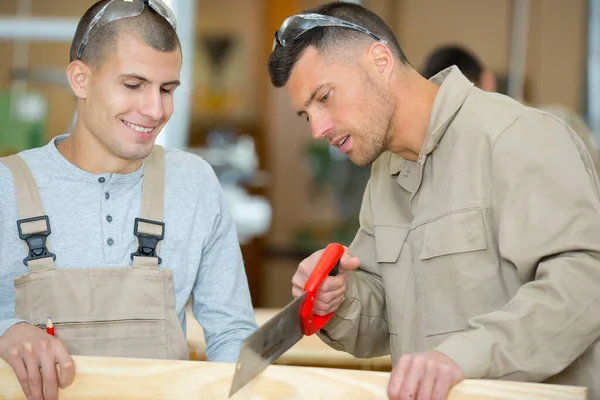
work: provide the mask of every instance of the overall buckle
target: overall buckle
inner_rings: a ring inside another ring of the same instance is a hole
[[[135,218],[134,229],[134,235],[138,237],[139,245],[137,251],[131,254],[131,259],[133,260],[135,256],[144,257],[154,257],[158,258],[158,264],[161,264],[162,260],[160,256],[159,258],[156,253],[156,249],[158,242],[164,238],[164,232],[165,226],[164,222],[155,221],[139,218]],[[159,236],[148,234],[140,233],[138,230],[139,222],[157,225],[161,226],[161,235]]]
[[[27,266],[29,261],[50,257],[54,260],[56,260],[56,255],[50,252],[46,246],[47,238],[51,231],[48,215],[45,215],[40,217],[36,217],[18,220],[17,225],[20,238],[26,242],[29,250],[27,257],[23,259],[23,263]],[[36,233],[26,234],[22,233],[21,224],[32,222],[41,221],[45,220],[47,228],[45,231]]]

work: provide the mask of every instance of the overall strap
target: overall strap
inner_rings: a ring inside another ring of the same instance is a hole
[[[27,257],[23,260],[24,264],[28,266],[30,272],[38,270],[55,268],[54,261],[57,257],[49,251],[48,236],[51,232],[49,218],[45,214],[37,186],[30,170],[19,155],[11,155],[11,156],[0,158],[0,161],[8,167],[13,177],[17,204],[20,219],[17,222],[19,237],[24,240],[27,253]]]
[[[134,232],[137,238],[136,242],[138,247],[136,252],[131,254],[134,266],[149,267],[157,267],[162,261],[158,255],[159,245],[159,241],[164,238],[164,225],[163,218],[164,196],[165,167],[164,150],[161,146],[155,145],[153,150],[150,154],[144,161],[144,169],[142,185],[142,192],[140,212],[140,217],[135,219]]]

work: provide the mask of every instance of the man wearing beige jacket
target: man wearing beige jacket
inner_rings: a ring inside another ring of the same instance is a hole
[[[306,119],[315,139],[325,139],[359,165],[371,165],[371,176],[364,193],[359,229],[342,262],[342,274],[328,278],[321,287],[314,310],[321,315],[336,311],[319,335],[328,345],[363,358],[391,353],[394,369],[387,390],[391,399],[443,399],[453,385],[465,378],[490,378],[587,386],[591,399],[600,398],[600,299],[600,185],[589,153],[568,124],[550,114],[523,105],[503,95],[486,92],[475,87],[455,66],[427,80],[411,67],[392,32],[380,18],[357,4],[335,2],[287,19],[277,32],[268,67],[274,87],[284,87],[299,116]],[[293,295],[298,296],[320,252],[302,261],[293,279]]]

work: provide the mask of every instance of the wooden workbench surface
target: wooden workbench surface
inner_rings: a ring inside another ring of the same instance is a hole
[[[178,361],[85,357],[75,355],[76,375],[73,385],[59,393],[60,400],[136,400],[183,399],[190,400],[227,399],[236,364],[189,361]],[[387,399],[386,389],[390,373],[382,372],[284,366],[273,365],[235,394],[231,399],[268,400],[306,399],[358,400]],[[586,400],[586,389],[562,386],[496,381],[466,380],[452,389],[447,400]],[[10,367],[0,360],[0,400],[24,399],[19,383]]]
[[[391,371],[391,361],[389,356],[366,359],[359,359],[347,353],[335,350],[323,343],[319,337],[315,335],[311,335],[302,339],[293,347],[281,356],[276,362],[276,364],[285,365],[308,366],[358,369],[384,371]],[[187,339],[191,360],[206,360],[205,353],[206,345],[201,327],[192,315],[189,305],[187,311]],[[277,313],[280,309],[264,308],[257,308],[255,311],[255,318],[259,326],[263,324]]]
[[[103,358],[75,356],[76,368],[76,376],[74,384],[60,393],[60,400],[108,400],[125,399],[129,400],[178,399],[192,400],[199,399],[227,399],[235,369],[235,364],[191,361],[151,360],[115,358]],[[257,378],[249,383],[234,395],[231,399],[269,400],[300,399],[319,399],[326,393],[328,399],[358,399],[362,400],[385,399],[389,373],[368,371],[340,370],[284,366],[270,366]],[[25,399],[10,367],[0,361],[0,399]]]

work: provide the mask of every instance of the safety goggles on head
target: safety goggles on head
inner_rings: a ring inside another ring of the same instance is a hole
[[[91,37],[98,32],[98,30],[109,23],[120,19],[138,16],[143,12],[146,5],[153,10],[169,22],[172,27],[176,30],[176,20],[175,16],[168,6],[160,0],[111,0],[94,16],[84,35],[77,54],[77,60],[80,59],[85,48]]]
[[[359,31],[368,35],[377,41],[387,45],[386,40],[380,38],[368,30],[360,26],[335,17],[313,13],[299,14],[286,18],[279,29],[276,31],[272,49],[273,51],[278,43],[284,47],[290,43],[305,32],[316,27],[336,26],[350,28]]]

